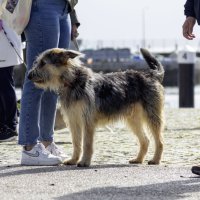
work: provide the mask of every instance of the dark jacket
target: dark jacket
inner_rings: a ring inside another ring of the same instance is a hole
[[[187,0],[184,6],[185,7],[184,14],[187,16],[185,17],[190,17],[188,16],[196,18],[198,24],[200,25],[200,0]]]

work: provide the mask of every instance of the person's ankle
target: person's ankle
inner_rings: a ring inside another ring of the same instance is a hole
[[[31,151],[35,145],[26,145],[28,146],[24,146],[24,149],[27,151]]]
[[[41,141],[41,142],[45,147],[45,148],[51,144],[53,142],[51,141]]]

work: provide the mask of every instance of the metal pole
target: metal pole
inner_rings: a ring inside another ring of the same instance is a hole
[[[145,14],[146,8],[145,6],[142,11],[142,37],[143,35],[142,43],[142,47],[145,48],[146,46],[146,20],[145,16],[146,12]]]

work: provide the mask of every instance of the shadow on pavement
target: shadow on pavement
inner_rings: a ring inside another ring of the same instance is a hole
[[[0,178],[2,177],[17,176],[27,174],[31,174],[48,173],[61,171],[72,170],[79,170],[77,171],[84,170],[89,170],[93,169],[94,170],[108,168],[114,168],[133,167],[138,167],[138,165],[116,165],[112,164],[114,165],[94,165],[90,167],[85,167],[79,168],[81,167],[72,166],[68,165],[68,166],[63,165],[59,166],[30,166],[12,165],[4,166],[0,167],[0,172],[1,170],[0,177]],[[14,168],[19,169],[17,170],[11,170]]]
[[[172,130],[170,131],[174,130],[172,131],[178,131],[182,130],[183,131],[187,131],[191,130],[192,131],[196,130],[200,130],[200,127],[191,128],[187,127],[189,128],[167,128],[166,126],[166,130]]]
[[[200,179],[192,179],[188,180],[178,181],[173,181],[162,183],[153,184],[137,186],[133,187],[100,187],[94,188],[77,193],[74,193],[55,198],[53,199],[58,200],[72,199],[75,200],[87,200],[102,199],[109,200],[107,199],[123,200],[121,199],[128,200],[134,200],[138,199],[145,200],[153,199],[158,200],[168,200],[183,199],[181,198],[188,199],[186,198],[192,199],[196,199],[197,195],[193,198],[190,198],[194,195],[190,193],[193,193],[200,192]]]

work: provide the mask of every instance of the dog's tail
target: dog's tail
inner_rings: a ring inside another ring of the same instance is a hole
[[[153,71],[154,72],[153,75],[159,82],[162,82],[164,77],[164,69],[161,63],[146,49],[142,48],[140,50],[145,60],[149,66]]]

